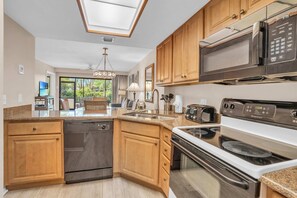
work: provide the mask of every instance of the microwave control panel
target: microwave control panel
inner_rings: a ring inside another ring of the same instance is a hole
[[[272,64],[281,63],[281,62],[295,60],[296,58],[296,28],[297,16],[293,16],[295,17],[291,17],[283,19],[282,19],[269,26],[268,33],[268,64]]]

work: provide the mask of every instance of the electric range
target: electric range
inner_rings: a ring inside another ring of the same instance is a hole
[[[171,171],[171,174],[175,180],[170,179],[170,185],[174,192],[180,195],[182,191],[183,185],[176,183],[176,179],[186,184],[187,191],[192,193],[185,195],[188,197],[235,197],[240,195],[242,197],[259,197],[259,178],[265,173],[297,165],[297,102],[291,102],[263,101],[256,100],[223,99],[221,106],[221,124],[213,124],[194,126],[177,127],[173,129],[172,141],[174,149]],[[216,190],[209,191],[208,187],[216,184],[219,186]],[[197,178],[191,180],[196,182],[184,181],[196,174]],[[204,177],[202,181],[197,183],[198,179],[198,175]],[[221,189],[228,189],[227,193]],[[179,190],[174,190],[178,186]],[[190,185],[193,189],[189,190]],[[232,190],[232,196],[229,194]]]

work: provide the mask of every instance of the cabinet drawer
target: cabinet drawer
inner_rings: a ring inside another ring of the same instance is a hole
[[[164,170],[166,170],[166,171],[169,175],[170,171],[170,161],[166,158],[168,157],[165,157],[162,153],[161,158],[161,165]]]
[[[163,191],[166,196],[167,198],[169,194],[169,174],[163,169],[161,169],[160,178],[160,184]]]
[[[42,134],[50,134],[61,133],[62,131],[62,121],[49,121],[45,122],[27,122],[13,123],[9,123],[8,126],[8,135],[23,135]]]
[[[132,122],[122,121],[121,124],[121,129],[122,131],[136,134],[146,136],[157,138],[159,138],[160,134],[159,130],[159,126],[146,124]]]
[[[167,157],[170,161],[171,158],[171,148],[168,144],[163,141],[162,142],[161,147],[163,155]]]
[[[162,133],[162,140],[169,144],[170,146],[171,144],[171,131],[165,128],[163,128]]]

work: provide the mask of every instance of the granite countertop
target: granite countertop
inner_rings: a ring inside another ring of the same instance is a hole
[[[289,198],[297,198],[297,167],[291,167],[293,168],[289,168],[264,174],[261,178],[260,181],[266,185],[270,188]]]
[[[183,114],[167,113],[163,111],[160,111],[160,115],[169,116],[173,117],[173,119],[157,119],[138,117],[129,116],[123,114],[127,113],[134,112],[133,111],[121,108],[108,108],[107,110],[93,111],[85,111],[84,109],[64,111],[24,111],[9,113],[4,116],[4,121],[31,121],[54,120],[91,120],[89,119],[101,120],[118,119],[136,122],[140,122],[144,123],[161,125],[171,130],[175,127],[180,126],[192,126],[200,124],[185,119]],[[144,112],[152,114],[156,112],[152,111],[149,111],[149,110]]]

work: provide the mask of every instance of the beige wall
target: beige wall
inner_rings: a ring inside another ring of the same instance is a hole
[[[3,107],[9,107],[22,105],[27,104],[33,104],[35,95],[34,84],[35,55],[35,38],[29,33],[10,18],[5,15],[4,18],[4,74],[4,93],[7,99],[7,104]],[[18,72],[18,65],[23,64],[25,68],[25,74],[21,76]],[[17,100],[20,97],[22,97],[22,101]]]
[[[183,95],[184,102],[184,106],[194,103],[200,103],[202,99],[206,99],[208,105],[215,106],[217,110],[219,110],[222,99],[226,97],[232,98],[247,99],[258,99],[269,100],[292,101],[297,101],[297,83],[282,83],[278,84],[272,84],[250,85],[246,85],[230,86],[207,84],[209,85],[198,85],[186,86],[174,87],[166,88],[165,92],[168,93],[170,92],[175,94],[179,94]]]
[[[38,95],[39,89],[39,81],[46,81],[46,76],[50,73],[55,73],[55,71],[53,67],[42,62],[36,59],[35,64],[35,95]]]
[[[131,70],[130,69],[129,75],[134,74],[136,74],[138,70],[139,72],[139,84],[140,88],[142,91],[136,94],[136,99],[138,99],[142,101],[144,101],[144,95],[145,77],[144,79],[145,73],[145,68],[153,63],[155,64],[155,68],[156,68],[156,54],[156,50],[154,50],[148,54],[142,61]],[[160,93],[160,97],[164,92],[164,88],[162,87],[156,87],[156,85],[153,86],[158,89]],[[154,107],[155,106],[151,103],[146,103],[147,107],[147,109],[153,109]],[[162,100],[160,103],[160,109],[163,109],[163,106],[164,104]],[[133,93],[129,93],[129,98],[133,99]],[[154,68],[155,74],[155,80],[156,78],[156,69],[155,69]],[[155,100],[156,102],[156,99]]]
[[[3,20],[3,1],[0,1],[0,159],[0,196],[1,198],[5,191],[4,188],[3,180],[4,182],[3,174],[4,170],[3,169],[4,154],[3,147],[3,136],[4,138],[3,131],[3,108],[2,104],[3,104],[2,98],[3,90],[3,44],[3,25],[4,27]]]

